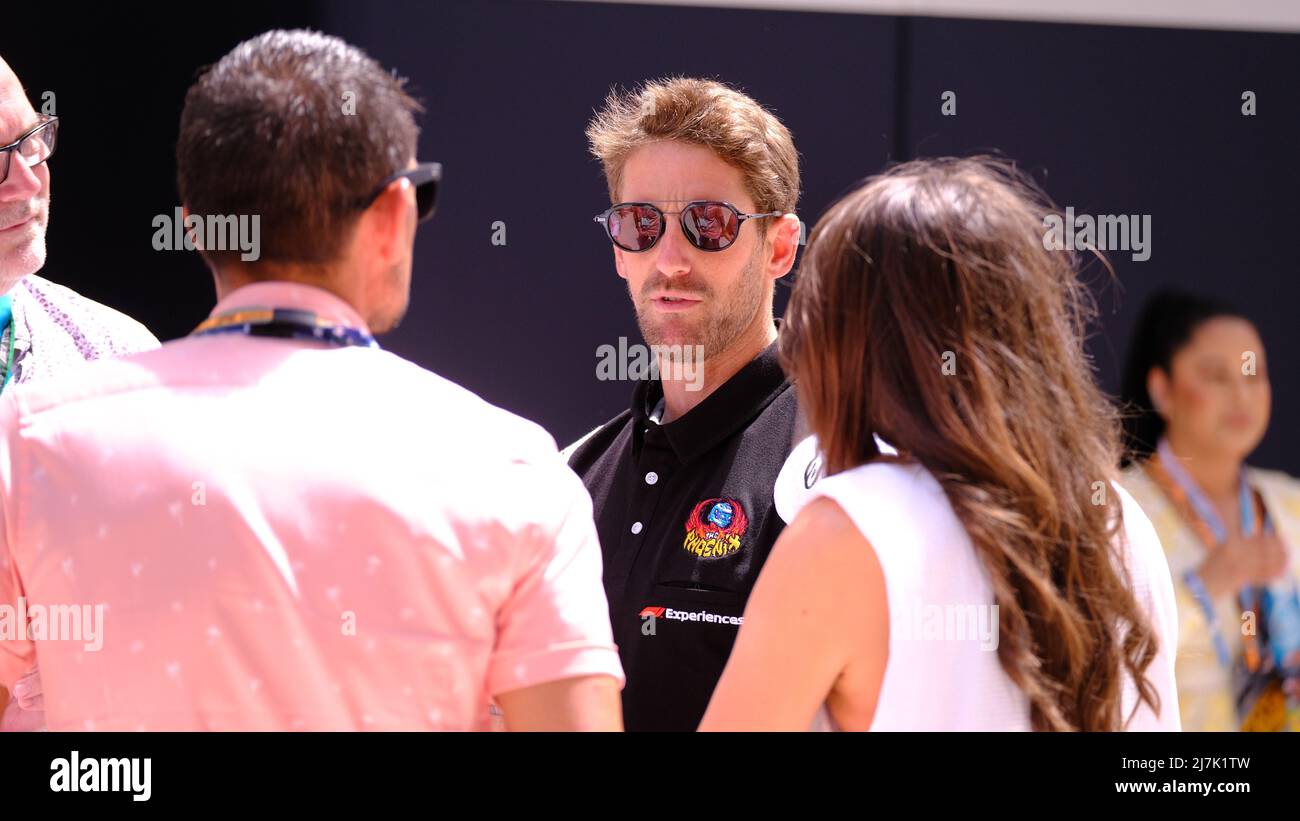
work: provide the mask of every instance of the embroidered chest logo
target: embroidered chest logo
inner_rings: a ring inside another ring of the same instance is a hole
[[[739,550],[748,524],[747,516],[739,502],[730,498],[715,498],[705,500],[696,505],[686,522],[683,548],[701,558],[719,558],[733,554]]]
[[[804,481],[805,489],[810,489],[820,477],[822,469],[822,462],[821,455],[817,453],[809,462],[806,467],[804,474]]]

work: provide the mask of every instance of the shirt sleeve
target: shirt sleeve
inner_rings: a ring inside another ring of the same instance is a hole
[[[773,488],[773,501],[776,512],[787,525],[792,523],[799,510],[815,495],[811,489],[821,474],[817,437],[811,434],[794,446],[779,472]]]
[[[16,439],[17,417],[14,393],[11,389],[0,400],[0,688],[12,690],[13,683],[35,664],[35,651],[33,643],[26,637],[25,625],[19,623],[19,600],[25,596],[14,555],[12,508],[14,482],[13,443]]]
[[[568,678],[603,674],[615,678],[622,687],[624,676],[613,638],[602,578],[602,556],[593,519],[592,500],[579,479],[555,453],[553,463],[513,466],[508,484],[516,485],[514,498],[540,499],[541,503],[528,506],[537,511],[522,529],[512,548],[516,555],[513,588],[498,612],[498,637],[489,667],[488,686],[492,695]]]

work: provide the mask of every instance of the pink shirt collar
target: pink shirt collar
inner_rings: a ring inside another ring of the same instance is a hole
[[[239,309],[256,308],[273,308],[305,310],[315,313],[319,318],[328,322],[342,324],[368,332],[368,327],[357,311],[343,299],[320,287],[285,281],[263,281],[242,286],[229,293],[216,304],[209,317],[213,317]]]

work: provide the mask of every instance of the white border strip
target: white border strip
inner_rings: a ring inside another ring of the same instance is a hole
[[[1300,32],[1300,0],[1087,0],[1083,3],[1063,0],[596,0],[600,2],[631,2],[645,4],[739,8],[796,11],[944,17],[1155,27],[1290,32]]]

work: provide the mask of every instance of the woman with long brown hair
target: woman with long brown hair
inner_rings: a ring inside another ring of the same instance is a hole
[[[820,449],[825,471],[772,551],[747,607],[735,648],[702,725],[702,729],[796,729],[822,725],[851,729],[1020,729],[1053,730],[1179,729],[1171,650],[1177,637],[1172,584],[1160,545],[1142,512],[1116,484],[1120,437],[1114,409],[1096,386],[1082,340],[1093,306],[1071,253],[1047,249],[1044,225],[1051,206],[1031,183],[1006,164],[981,158],[908,162],[872,179],[833,205],[813,232],[780,333],[781,354]]]

